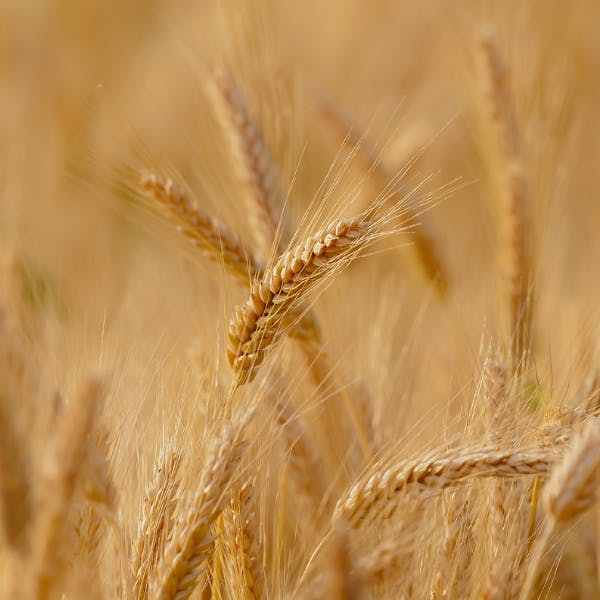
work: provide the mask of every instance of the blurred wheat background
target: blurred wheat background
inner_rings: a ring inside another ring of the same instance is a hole
[[[592,0],[507,2],[431,0],[184,1],[4,0],[0,5],[0,590],[1,598],[250,598],[600,598],[600,513],[593,502],[600,482],[600,393],[598,307],[600,148],[600,5]]]

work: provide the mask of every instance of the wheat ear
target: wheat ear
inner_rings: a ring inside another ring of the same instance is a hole
[[[432,452],[416,460],[402,462],[386,469],[380,469],[369,475],[356,484],[339,500],[335,510],[334,519],[343,517],[355,527],[364,526],[378,518],[388,518],[395,512],[399,499],[402,495],[436,493],[446,488],[458,485],[468,478],[494,477],[513,478],[528,475],[543,475],[548,472],[555,457],[551,453],[537,449],[511,450],[500,450],[494,447],[486,448],[475,447],[454,449],[444,452]]]
[[[228,550],[237,570],[233,577],[241,582],[243,597],[249,600],[260,600],[265,597],[265,576],[262,563],[262,555],[257,518],[255,490],[255,480],[251,480],[242,485],[240,489],[234,492],[230,505],[227,510],[223,513],[228,542]]]
[[[508,70],[500,54],[492,30],[485,30],[479,40],[480,78],[489,120],[496,133],[495,138],[503,176],[501,213],[502,217],[501,245],[502,251],[501,262],[505,285],[505,301],[509,324],[513,368],[520,364],[523,356],[529,350],[531,343],[532,300],[531,293],[532,275],[530,241],[530,225],[527,215],[529,200],[528,183],[521,153],[521,145],[517,123],[510,96]]]
[[[553,469],[552,474],[543,494],[543,502],[547,518],[543,533],[537,540],[533,549],[524,583],[520,595],[521,600],[528,600],[532,595],[538,571],[552,535],[557,528],[570,523],[593,505],[600,482],[600,420],[593,418],[586,422],[581,433],[574,438],[571,448],[567,451],[559,464]]]
[[[339,143],[357,152],[362,167],[368,175],[372,177],[380,193],[389,195],[389,202],[396,201],[396,194],[389,194],[389,190],[394,181],[394,177],[388,168],[376,154],[355,125],[350,123],[333,104],[318,96],[317,103],[320,113]],[[411,231],[411,235],[417,259],[425,277],[434,282],[439,293],[443,295],[448,287],[448,278],[445,266],[438,251],[431,229],[424,215],[418,215],[407,206],[406,213],[407,222],[415,224]]]
[[[149,580],[156,567],[171,533],[179,483],[178,474],[182,458],[182,454],[169,444],[161,452],[155,465],[152,479],[146,490],[140,523],[137,536],[132,549],[132,558],[131,565],[134,582],[134,595],[137,600],[141,600],[147,597]]]
[[[142,179],[140,184],[143,190],[150,194],[155,201],[162,209],[177,225],[182,234],[186,237],[211,260],[224,267],[243,283],[247,282],[261,271],[262,267],[247,248],[243,247],[237,236],[222,223],[200,211],[193,203],[186,193],[169,179],[155,174],[146,174]]]
[[[215,73],[212,89],[215,108],[224,130],[228,136],[239,178],[247,193],[249,215],[253,225],[252,229],[264,257],[268,256],[279,234],[288,237],[285,224],[280,225],[285,198],[281,186],[277,168],[266,145],[263,135],[257,122],[250,116],[243,93],[236,83],[231,73],[221,69]]]
[[[35,544],[32,558],[31,579],[31,599],[44,600],[53,596],[63,579],[64,569],[61,553],[61,539],[64,535],[70,507],[74,497],[78,480],[88,452],[89,436],[97,409],[102,396],[102,385],[98,379],[91,378],[86,383],[75,402],[69,406],[57,430],[53,441],[54,445],[40,483],[40,489],[43,494],[34,535]]]
[[[248,444],[241,437],[242,425],[227,422],[223,427],[221,434],[214,439],[205,464],[197,491],[189,495],[174,526],[172,538],[168,544],[161,562],[153,590],[153,596],[160,600],[184,600],[190,596],[203,576],[208,550],[214,538],[210,533],[211,527],[229,501],[230,494],[238,464]]]
[[[482,598],[486,600],[500,600],[511,595],[511,590],[515,582],[514,570],[515,558],[514,553],[520,554],[522,547],[522,538],[526,532],[522,501],[527,492],[520,481],[494,481],[489,486],[489,497],[486,528],[490,545],[491,559],[486,575]],[[483,399],[487,441],[491,444],[499,444],[506,442],[515,422],[514,406],[512,406],[509,385],[509,373],[506,365],[495,356],[491,356],[484,362],[483,383]],[[509,536],[514,536],[513,543],[509,543]],[[518,555],[516,562],[521,559]],[[510,522],[507,518],[511,514]]]
[[[363,214],[352,220],[336,220],[321,231],[298,244],[282,255],[264,275],[252,283],[249,299],[243,306],[237,309],[229,324],[227,356],[236,378],[236,386],[252,380],[258,367],[263,361],[267,350],[274,342],[280,331],[284,317],[311,288],[356,254],[358,247],[364,247],[372,228],[368,219]]]

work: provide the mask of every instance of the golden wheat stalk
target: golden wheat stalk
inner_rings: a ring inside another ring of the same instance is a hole
[[[281,237],[287,242],[288,233],[282,215],[285,199],[281,186],[277,168],[267,147],[259,125],[250,115],[244,95],[230,72],[221,69],[215,73],[212,89],[214,104],[224,130],[228,137],[239,177],[247,193],[249,215],[253,226],[252,230],[261,251],[265,257],[269,255],[275,242]]]
[[[357,153],[362,167],[368,175],[372,177],[379,193],[388,195],[388,201],[392,202],[397,199],[397,194],[389,194],[389,189],[394,183],[395,177],[383,161],[376,154],[364,136],[355,125],[350,123],[331,102],[318,95],[317,102],[319,112],[336,138],[339,144],[349,148]],[[411,235],[417,259],[425,277],[430,281],[434,282],[439,293],[444,294],[448,286],[448,278],[445,265],[438,251],[431,228],[423,214],[419,215],[408,206],[406,213],[406,221],[415,225],[411,229]],[[413,163],[418,153],[414,156],[409,165]]]
[[[528,213],[530,201],[518,127],[510,96],[508,69],[500,54],[492,31],[486,29],[479,38],[478,52],[480,65],[480,80],[489,120],[495,131],[495,140],[502,171],[501,240],[502,255],[501,262],[505,286],[505,301],[509,324],[512,367],[516,368],[530,349],[533,306],[532,289],[532,267],[530,243],[531,234]]]
[[[528,600],[532,595],[538,571],[551,537],[556,529],[573,521],[593,505],[600,483],[600,419],[592,418],[584,424],[583,429],[574,439],[571,447],[565,454],[561,461],[553,470],[543,495],[543,502],[547,520],[542,534],[537,540],[532,552],[520,596],[521,600]]]
[[[338,267],[347,262],[365,246],[373,229],[366,212],[351,220],[336,220],[325,228],[287,251],[265,273],[263,277],[253,282],[247,302],[236,310],[229,324],[227,357],[235,376],[235,385],[241,385],[254,379],[257,367],[264,361],[266,352],[280,334],[284,318],[310,290]]]
[[[184,600],[191,595],[203,576],[209,548],[214,538],[210,533],[211,527],[229,501],[236,471],[243,454],[248,445],[241,437],[244,424],[227,422],[223,427],[221,434],[213,440],[200,480],[197,491],[188,495],[173,529],[173,536],[166,548],[153,587],[153,596],[160,600]]]
[[[45,600],[56,596],[63,579],[65,565],[61,551],[61,539],[64,535],[69,512],[88,450],[89,437],[102,395],[102,385],[98,379],[90,378],[83,387],[75,402],[69,406],[55,434],[52,450],[48,458],[39,488],[43,492],[34,534],[35,545],[32,556],[30,587],[30,598],[37,600]]]
[[[156,567],[171,533],[179,483],[178,475],[183,455],[169,443],[161,452],[156,462],[152,479],[145,493],[142,515],[137,536],[132,549],[131,569],[133,574],[135,598],[139,600],[147,597],[149,580]]]
[[[212,261],[224,267],[241,282],[246,284],[261,271],[262,267],[249,250],[242,245],[237,236],[222,223],[200,211],[193,203],[186,193],[169,179],[155,174],[145,174],[141,180],[140,184],[143,190],[150,194],[155,201],[172,220],[176,222],[179,230],[187,238]]]
[[[405,495],[415,496],[436,493],[446,488],[459,485],[469,478],[495,477],[512,478],[533,475],[545,475],[549,470],[555,458],[551,453],[539,449],[503,450],[493,447],[468,447],[449,450],[445,452],[433,451],[415,460],[403,461],[386,469],[380,469],[366,475],[339,500],[335,511],[334,520],[344,517],[354,527],[366,526],[377,518],[388,518],[395,512],[400,498]]]

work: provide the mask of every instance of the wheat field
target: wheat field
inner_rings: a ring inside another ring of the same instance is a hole
[[[1,599],[431,599],[600,599],[600,320],[599,307],[600,217],[600,113],[600,4],[591,0],[422,1],[130,0],[4,0],[0,5],[0,570]]]

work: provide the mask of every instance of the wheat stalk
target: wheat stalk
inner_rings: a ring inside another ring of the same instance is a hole
[[[176,185],[171,180],[155,174],[146,174],[140,182],[142,189],[149,193],[158,205],[176,222],[181,233],[187,238],[212,261],[223,266],[242,283],[246,283],[260,272],[262,268],[257,259],[253,257],[250,251],[242,245],[237,236],[222,223],[200,211],[183,190]]]
[[[288,234],[285,224],[282,220],[282,211],[285,199],[281,187],[277,168],[267,147],[259,125],[250,116],[244,96],[230,72],[221,69],[215,73],[212,87],[214,104],[224,130],[228,136],[239,177],[247,192],[249,215],[253,226],[252,230],[263,256],[268,256],[280,233],[286,239]]]
[[[173,529],[173,536],[166,549],[162,560],[158,568],[158,574],[153,588],[153,596],[161,600],[184,600],[190,596],[200,581],[205,569],[205,563],[209,548],[214,538],[210,533],[211,527],[228,502],[237,467],[248,444],[240,437],[244,425],[228,423],[224,425],[221,433],[213,442],[208,454],[197,491],[189,494]]]
[[[351,488],[337,503],[334,519],[344,518],[355,527],[365,526],[379,517],[388,518],[395,512],[400,497],[404,495],[420,495],[436,493],[448,487],[456,486],[468,478],[495,477],[512,478],[530,475],[545,475],[554,461],[554,456],[548,452],[537,449],[509,450],[501,450],[494,447],[468,447],[449,450],[444,453],[433,451],[415,460],[401,462],[386,469],[379,469],[365,477]]]

